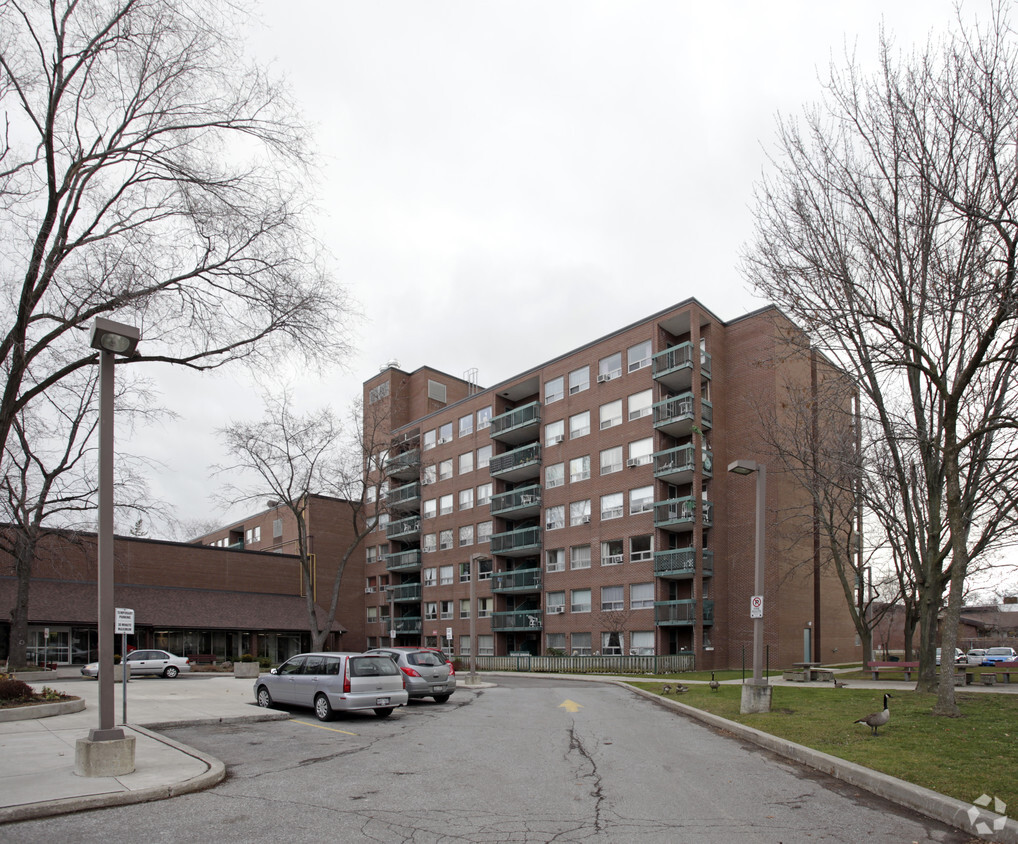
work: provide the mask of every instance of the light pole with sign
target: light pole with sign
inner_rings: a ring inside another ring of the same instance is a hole
[[[115,608],[115,632],[121,635],[122,698],[122,724],[127,725],[127,684],[129,680],[130,665],[127,659],[127,636],[134,634],[134,622],[135,614],[133,609],[121,608]]]

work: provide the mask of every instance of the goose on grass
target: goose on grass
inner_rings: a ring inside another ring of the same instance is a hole
[[[882,711],[872,713],[862,718],[855,721],[856,724],[864,724],[871,727],[873,736],[877,734],[878,727],[886,725],[889,720],[889,715],[888,700],[893,696],[885,692],[883,702],[883,707]]]

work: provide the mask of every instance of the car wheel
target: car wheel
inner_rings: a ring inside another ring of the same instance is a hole
[[[179,673],[179,669],[174,666],[167,666],[163,673],[164,677],[172,679],[177,677]]]
[[[445,702],[449,700],[450,696],[449,694],[443,694],[439,695],[432,696],[435,702],[440,704]]]
[[[373,710],[376,717],[380,719],[388,717],[393,711],[393,708],[389,707],[384,707],[382,708],[376,708]]]
[[[333,717],[333,710],[326,695],[320,694],[315,697],[314,704],[315,714],[320,721],[330,721]]]
[[[265,708],[271,707],[273,702],[270,694],[267,688],[262,686],[257,690],[256,699],[258,706]]]

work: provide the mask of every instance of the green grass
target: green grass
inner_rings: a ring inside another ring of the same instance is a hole
[[[770,714],[740,715],[741,686],[723,686],[715,693],[706,686],[692,685],[686,693],[666,697],[944,794],[970,803],[984,793],[999,798],[1011,806],[1018,806],[1018,782],[1012,769],[1018,754],[1018,696],[959,692],[956,699],[964,717],[946,718],[930,715],[936,696],[908,691],[892,691],[890,722],[874,737],[867,726],[852,722],[881,708],[883,691],[867,689],[799,688],[774,685]],[[632,685],[661,694],[663,683],[639,681]]]

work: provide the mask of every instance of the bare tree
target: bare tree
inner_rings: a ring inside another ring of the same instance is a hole
[[[20,410],[75,371],[96,362],[84,333],[99,314],[140,324],[144,341],[138,361],[162,361],[202,370],[242,359],[264,365],[297,351],[309,362],[330,361],[346,347],[341,332],[344,298],[321,267],[308,221],[308,167],[313,163],[304,130],[279,86],[244,59],[236,38],[241,4],[177,2],[173,0],[8,0],[0,6],[0,95],[7,119],[0,137],[0,223],[6,258],[0,280],[5,306],[0,317],[0,366],[6,379],[0,398],[0,453]]]
[[[744,266],[759,293],[773,301],[805,329],[816,346],[853,377],[862,397],[862,410],[881,430],[895,513],[906,522],[892,539],[907,560],[916,584],[921,631],[919,689],[938,692],[936,714],[957,715],[951,671],[938,676],[934,657],[938,618],[947,592],[940,646],[953,653],[964,584],[972,559],[1014,537],[1018,512],[1018,405],[1014,391],[1018,326],[1018,161],[1013,154],[1018,138],[1018,44],[1000,3],[990,23],[968,35],[952,35],[912,57],[897,58],[887,37],[881,36],[881,73],[868,78],[850,58],[843,72],[833,67],[820,105],[806,113],[801,123],[781,120],[773,171],[758,188],[756,239],[745,255]]]

